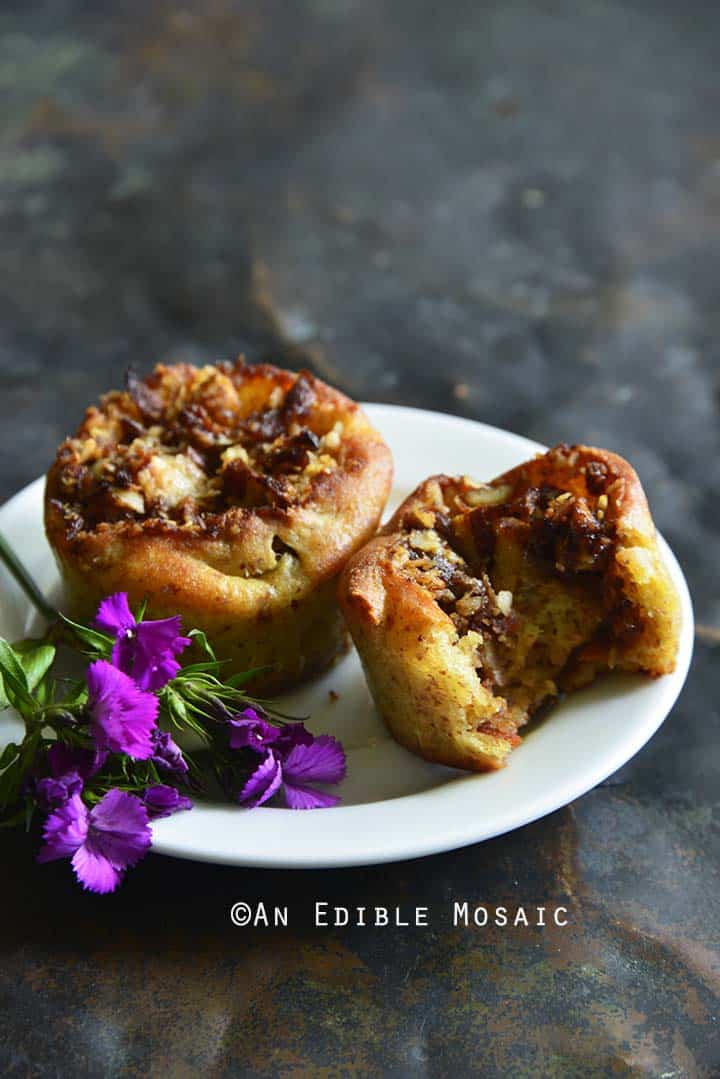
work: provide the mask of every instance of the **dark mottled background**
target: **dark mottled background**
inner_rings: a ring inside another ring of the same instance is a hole
[[[419,1075],[712,1077],[720,1074],[717,646],[720,636],[718,561],[720,265],[720,11],[705,0],[475,0],[328,0],[3,2],[0,12],[0,496],[8,496],[44,470],[56,443],[75,425],[87,400],[118,381],[129,362],[143,369],[159,357],[204,361],[238,353],[309,366],[355,396],[455,411],[547,441],[579,439],[613,447],[636,463],[661,526],[688,572],[700,623],[694,667],[684,696],[654,741],[607,783],[550,818],[488,843],[416,863],[322,874],[235,870],[151,858],[109,899],[80,895],[65,865],[36,868],[24,839],[4,833],[0,940],[0,1070],[11,1076]],[[430,930],[312,930],[309,901],[320,894],[343,903],[430,905]],[[497,904],[565,903],[572,923],[566,930],[451,929],[446,910],[452,898]],[[229,903],[254,896],[291,904],[294,925],[288,930],[232,930]]]

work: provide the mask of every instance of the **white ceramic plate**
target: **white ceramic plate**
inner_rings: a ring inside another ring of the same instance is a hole
[[[184,858],[250,866],[285,867],[339,867],[404,859],[452,849],[499,835],[556,810],[595,786],[631,758],[650,738],[668,714],[685,680],[692,650],[693,615],[686,583],[672,552],[661,539],[663,551],[682,600],[683,622],[677,671],[655,682],[638,676],[614,675],[558,704],[543,723],[529,733],[504,770],[492,774],[472,775],[421,761],[392,742],[374,708],[355,652],[347,655],[330,672],[301,691],[284,697],[284,711],[311,715],[310,729],[339,736],[348,752],[348,776],[339,789],[343,805],[329,810],[301,812],[265,807],[251,811],[227,805],[205,803],[154,824],[154,851]],[[443,414],[386,405],[368,405],[368,413],[391,447],[395,460],[396,478],[390,510],[430,473],[445,472],[489,479],[542,449],[536,443],[492,427]],[[0,528],[47,595],[59,600],[59,579],[42,528],[42,480],[37,480],[0,508]],[[0,567],[0,634],[12,640],[38,630],[35,615],[14,583]],[[0,744],[17,735],[19,724],[0,713]]]

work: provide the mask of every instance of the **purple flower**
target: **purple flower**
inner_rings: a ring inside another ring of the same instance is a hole
[[[39,779],[35,785],[35,794],[39,807],[47,811],[60,807],[72,796],[81,792],[83,788],[83,779],[75,770],[56,777],[52,776]]]
[[[254,708],[248,707],[244,711],[228,720],[230,726],[229,741],[230,747],[234,749],[250,748],[262,754],[271,745],[279,739],[280,729],[266,721]]]
[[[102,600],[94,624],[102,631],[116,638],[112,652],[112,663],[135,680],[142,690],[156,691],[164,687],[178,672],[180,665],[175,657],[191,644],[191,638],[181,636],[181,620],[179,616],[164,619],[137,622],[130,609],[126,593],[117,593]]]
[[[57,809],[47,818],[43,835],[45,842],[36,859],[42,863],[69,857],[77,878],[85,889],[101,894],[112,892],[122,880],[125,870],[143,857],[151,845],[152,835],[146,807],[138,797],[113,788],[90,811],[77,793],[72,795],[65,804]]]
[[[346,770],[345,754],[340,743],[330,736],[319,736],[310,743],[298,742],[284,754],[276,748],[269,749],[264,759],[249,778],[239,795],[239,801],[251,808],[261,805],[268,800],[282,787],[287,805],[294,809],[308,809],[329,807],[338,804],[339,797],[311,788],[310,783],[338,783],[344,778]]]
[[[151,819],[169,816],[180,810],[188,810],[193,808],[192,801],[172,786],[159,784],[146,788],[143,800]]]
[[[187,774],[188,766],[179,747],[168,732],[156,728],[151,734],[153,749],[152,760],[159,767],[178,774]]]
[[[301,722],[286,723],[279,727],[270,723],[258,713],[256,709],[249,707],[228,721],[230,726],[229,744],[232,749],[250,748],[259,753],[263,753],[272,746],[288,750],[297,744],[312,744],[314,738]]]
[[[105,751],[87,749],[69,745],[57,740],[48,748],[47,759],[50,775],[38,780],[35,785],[35,794],[40,807],[47,810],[58,808],[74,795],[82,791],[85,780],[102,766],[107,755]]]
[[[130,677],[105,660],[97,660],[90,665],[87,672],[87,682],[89,691],[88,708],[94,741],[99,748],[128,755],[137,759],[149,759],[153,754],[152,734],[155,728],[159,705],[158,699],[152,694],[142,691]]]

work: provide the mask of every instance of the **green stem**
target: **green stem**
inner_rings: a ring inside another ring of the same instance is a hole
[[[5,539],[0,533],[0,562],[4,563],[10,573],[25,593],[42,617],[50,621],[58,619],[58,612],[47,602],[36,584]]]

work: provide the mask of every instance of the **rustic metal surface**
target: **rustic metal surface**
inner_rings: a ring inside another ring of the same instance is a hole
[[[664,0],[509,0],[495,3],[353,0],[82,3],[47,2],[0,9],[0,223],[0,496],[6,497],[45,469],[56,442],[76,423],[84,402],[117,381],[130,361],[144,369],[157,358],[214,359],[239,351],[307,365],[356,396],[454,410],[546,441],[580,439],[617,449],[637,464],[662,529],[686,566],[702,627],[689,684],[674,713],[650,745],[606,784],[543,821],[464,851],[391,867],[315,873],[245,871],[149,858],[113,898],[79,894],[65,865],[37,867],[23,837],[3,833],[2,920],[0,924],[0,1070],[9,1075],[256,1075],[713,1076],[719,1074],[718,628],[720,624],[717,531],[720,460],[718,353],[720,346],[720,15],[710,4]],[[312,928],[311,902],[320,897],[346,905],[430,906],[430,928]],[[490,905],[567,905],[568,928],[451,928],[452,900]],[[289,928],[234,929],[227,913],[233,900],[290,904]]]

